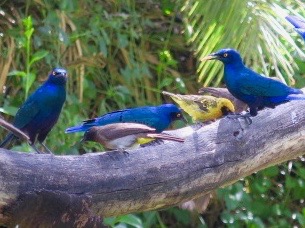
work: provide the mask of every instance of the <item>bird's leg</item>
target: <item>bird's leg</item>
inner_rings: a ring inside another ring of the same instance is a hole
[[[128,156],[129,154],[129,152],[124,149],[126,148],[118,148],[116,151],[120,153],[124,153],[123,154]]]
[[[39,151],[35,145],[34,143],[29,143],[29,144],[36,152],[36,153],[41,154],[44,152]]]
[[[120,148],[116,151],[118,151],[122,153],[127,156],[129,156],[129,152],[124,149]]]
[[[45,146],[43,142],[39,142],[43,147],[46,151],[46,153],[50,154],[54,154],[53,153],[46,145]]]

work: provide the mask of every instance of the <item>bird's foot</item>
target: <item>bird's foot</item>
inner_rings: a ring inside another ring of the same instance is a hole
[[[204,125],[205,127],[205,124],[201,122],[196,122],[191,126],[194,131],[196,131],[203,127]]]
[[[243,114],[229,114],[225,117],[232,119],[244,119],[244,120],[248,126],[252,124],[251,114],[250,113],[247,113]]]
[[[129,156],[129,152],[124,150],[123,149],[122,153],[127,156]]]
[[[113,160],[118,160],[121,154],[123,154],[125,156],[129,156],[129,152],[124,149],[116,149],[118,150],[114,150],[107,152],[106,151],[107,156],[108,156]]]

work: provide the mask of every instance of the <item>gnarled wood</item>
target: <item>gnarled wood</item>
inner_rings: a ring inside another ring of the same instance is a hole
[[[239,122],[234,119],[224,118],[195,131],[190,127],[179,129],[173,132],[178,136],[187,138],[184,143],[170,142],[128,151],[129,155],[118,152],[88,154],[80,156],[55,156],[47,154],[34,154],[14,152],[0,149],[0,224],[8,225],[25,224],[34,224],[37,220],[44,224],[73,224],[77,226],[91,225],[101,226],[98,216],[106,217],[134,212],[158,209],[168,207],[200,196],[208,192],[236,181],[243,177],[272,165],[295,158],[303,154],[305,150],[305,101],[293,101],[279,106],[275,109],[268,109],[261,111],[257,117],[253,118],[253,124],[245,129],[241,129]]]

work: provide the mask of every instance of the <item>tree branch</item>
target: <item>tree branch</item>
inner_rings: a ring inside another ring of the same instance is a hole
[[[260,112],[258,116],[252,118],[253,122],[248,128],[242,130],[237,120],[226,118],[221,119],[196,131],[189,127],[184,128],[173,131],[177,136],[186,137],[185,143],[167,142],[160,145],[146,147],[128,151],[129,155],[117,152],[87,154],[80,156],[57,156],[45,154],[34,154],[14,152],[0,149],[0,224],[9,225],[23,224],[28,225],[38,223],[56,225],[68,224],[76,226],[90,225],[101,226],[99,216],[105,217],[169,207],[200,196],[218,188],[232,183],[252,173],[265,168],[297,157],[305,153],[305,101],[293,101],[279,106],[275,109],[266,109]]]

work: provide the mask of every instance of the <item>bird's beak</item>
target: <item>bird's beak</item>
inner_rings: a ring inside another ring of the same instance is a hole
[[[201,59],[201,61],[212,60],[213,59],[217,59],[217,55],[216,55],[213,53]]]

